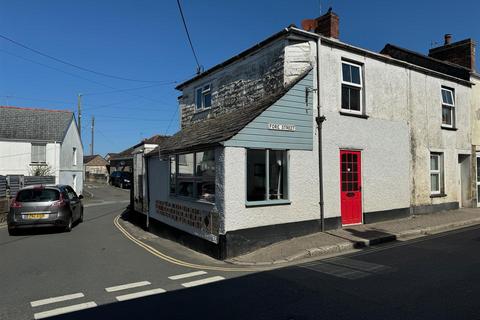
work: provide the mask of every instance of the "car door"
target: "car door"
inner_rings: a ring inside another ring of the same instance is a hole
[[[72,216],[74,221],[78,219],[80,216],[80,209],[81,211],[80,204],[80,200],[74,190],[69,186],[67,186],[66,189],[68,196],[72,213]]]

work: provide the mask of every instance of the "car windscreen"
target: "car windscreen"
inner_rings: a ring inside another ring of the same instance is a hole
[[[19,191],[16,198],[16,201],[21,202],[42,202],[55,201],[60,199],[60,194],[58,190],[53,189],[39,188],[29,189]]]

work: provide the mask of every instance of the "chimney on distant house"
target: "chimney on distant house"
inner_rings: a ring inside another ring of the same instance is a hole
[[[436,59],[453,63],[462,66],[471,70],[475,72],[475,43],[473,39],[467,39],[452,43],[452,34],[445,34],[444,38],[445,40],[444,45],[439,47],[430,49],[429,52],[429,56]]]
[[[320,34],[327,37],[331,37],[337,39],[339,38],[339,16],[333,12],[331,7],[327,12],[327,13],[315,19],[306,19],[302,21],[302,28],[307,31],[316,32],[314,33]]]

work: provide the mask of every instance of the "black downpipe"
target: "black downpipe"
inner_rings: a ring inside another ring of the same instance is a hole
[[[320,49],[321,39],[319,36],[317,43],[316,49],[317,53],[317,57],[316,61],[317,67],[317,115],[316,120],[318,131],[318,155],[319,177],[319,194],[320,216],[320,226],[321,232],[325,232],[324,213],[324,199],[323,176],[323,158],[322,135],[322,129],[323,123],[327,118],[321,114],[320,98],[321,96],[320,83]]]
[[[323,181],[323,163],[322,140],[322,125],[326,118],[325,116],[317,116],[316,119],[318,130],[318,158],[319,158],[318,162],[319,168],[319,194],[320,202],[319,200],[320,210],[320,228],[323,233],[325,231],[324,216],[324,200],[323,202],[324,197],[323,192],[324,194]],[[318,112],[321,110],[318,106]]]

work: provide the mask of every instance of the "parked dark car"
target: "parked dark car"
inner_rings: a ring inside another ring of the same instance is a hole
[[[81,199],[83,199],[82,195],[78,196],[75,192],[72,187],[65,185],[37,185],[23,188],[19,190],[15,198],[11,204],[7,219],[8,231],[10,235],[16,234],[19,229],[37,227],[61,227],[67,232],[71,231],[74,222],[83,222],[83,205]]]
[[[113,186],[119,187],[123,189],[126,188],[130,189],[131,187],[132,179],[132,175],[130,172],[116,171],[110,175],[110,178],[109,183]]]

